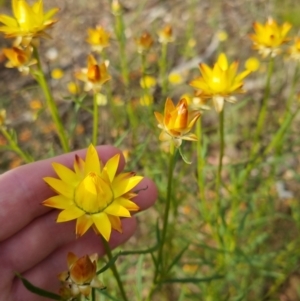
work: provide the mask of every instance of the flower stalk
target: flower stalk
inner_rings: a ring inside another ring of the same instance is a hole
[[[113,256],[112,255],[111,249],[108,242],[101,236],[103,245],[109,261],[113,262],[110,268],[116,280],[121,294],[123,299],[123,301],[128,301],[125,290],[118,271],[115,264],[112,260]]]
[[[98,94],[94,93],[93,98],[93,130],[92,143],[93,145],[97,145],[98,132],[99,114],[98,110],[97,95]]]
[[[197,165],[198,183],[200,198],[200,202],[203,203],[205,202],[205,191],[204,176],[203,171],[205,164],[205,162],[203,156],[203,152],[202,125],[202,121],[201,119],[197,122],[196,127],[196,134],[198,139],[196,143],[197,151],[197,155],[198,161]]]
[[[175,160],[178,149],[174,147],[176,146],[172,142],[171,145],[169,163],[168,177],[167,192],[166,203],[164,213],[163,222],[163,226],[161,236],[160,246],[159,248],[157,261],[158,263],[158,267],[156,270],[154,280],[157,283],[159,274],[160,274],[161,278],[162,279],[163,279],[165,275],[164,276],[165,270],[164,272],[165,265],[163,253],[163,251],[166,239],[168,225],[169,223],[169,215],[171,203],[171,199],[174,169],[176,161]]]
[[[274,60],[275,59],[271,58],[268,65],[268,70],[267,79],[266,83],[264,96],[262,102],[261,108],[259,113],[256,131],[255,134],[254,144],[250,154],[250,158],[251,157],[258,151],[259,143],[259,139],[263,129],[265,122],[267,111],[267,107],[268,101],[270,97],[270,86],[271,78],[273,73],[274,65]]]
[[[217,175],[216,182],[216,189],[220,200],[221,196],[221,192],[222,174],[223,161],[224,151],[224,110],[222,110],[219,114],[219,137],[220,141],[219,154],[219,159]]]
[[[6,128],[5,126],[0,126],[0,131],[2,134],[7,140],[9,144],[11,150],[18,154],[24,161],[26,163],[34,162],[34,159],[28,154],[23,151],[19,146],[15,140]]]
[[[39,84],[43,92],[46,99],[47,105],[50,111],[53,120],[56,126],[58,135],[64,152],[69,152],[70,150],[67,137],[63,126],[62,121],[59,115],[58,109],[56,105],[49,87],[42,68],[40,59],[37,48],[35,46],[33,52],[35,58],[37,61],[37,66],[38,68],[37,72],[32,71],[32,74]]]

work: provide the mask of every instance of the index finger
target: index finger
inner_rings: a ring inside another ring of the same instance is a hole
[[[86,149],[84,149],[52,158],[28,164],[9,171],[0,176],[0,221],[1,225],[0,232],[0,241],[4,240],[20,230],[37,217],[43,215],[51,209],[41,205],[42,201],[55,194],[43,180],[43,177],[50,176],[56,176],[51,163],[55,162],[60,163],[70,168],[73,166],[75,154],[82,158],[85,158]],[[105,163],[108,159],[121,151],[112,146],[105,145],[96,147],[97,151],[102,162]],[[124,157],[121,155],[118,171],[119,172],[123,169],[125,164]]]

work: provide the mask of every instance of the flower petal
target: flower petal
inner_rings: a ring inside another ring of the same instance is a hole
[[[86,156],[85,165],[85,173],[84,171],[85,177],[88,173],[92,172],[96,172],[94,173],[99,174],[100,172],[100,166],[99,157],[97,151],[93,145],[91,144],[88,148]]]
[[[77,236],[81,236],[86,233],[87,230],[92,226],[93,222],[92,216],[85,214],[77,218],[76,227],[76,234]]]
[[[66,198],[66,197],[61,195],[58,195],[51,197],[41,203],[45,206],[50,207],[58,209],[65,209],[69,207],[73,204],[73,202],[70,198]]]
[[[111,232],[111,224],[107,214],[102,212],[102,213],[97,214],[93,214],[92,217],[93,221],[98,232],[103,236],[106,241],[109,241]]]
[[[137,185],[143,178],[142,176],[135,176],[128,178],[121,181],[118,181],[118,177],[116,177],[112,184],[114,195],[115,198],[117,198],[129,191]]]
[[[55,171],[59,177],[63,182],[72,184],[75,186],[77,185],[80,180],[76,174],[70,169],[63,165],[59,163],[52,163],[52,165]]]
[[[123,197],[116,198],[114,202],[118,203],[127,209],[131,211],[138,211],[140,209],[139,206],[134,203],[134,202],[127,199]]]
[[[103,169],[103,170],[107,172],[110,182],[112,182],[116,174],[118,166],[119,166],[120,154],[116,154],[116,155],[108,160]]]
[[[112,228],[117,231],[121,233],[122,233],[122,226],[120,218],[116,216],[108,215],[108,217],[111,223]]]
[[[66,183],[61,180],[54,178],[50,177],[46,177],[42,179],[53,189],[59,194],[60,194],[68,198],[72,199],[73,197],[74,192],[74,188],[70,185]]]
[[[79,218],[81,216],[85,214],[86,213],[74,205],[72,205],[64,210],[58,215],[57,222],[64,222]]]
[[[106,208],[105,208],[104,212],[111,215],[115,216],[126,217],[130,217],[131,215],[129,211],[126,208],[115,202],[113,202]]]

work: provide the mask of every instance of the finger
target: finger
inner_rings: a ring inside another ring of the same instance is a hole
[[[37,286],[50,291],[57,293],[59,288],[59,282],[57,275],[61,272],[67,270],[67,254],[71,251],[79,257],[86,255],[90,255],[96,252],[101,258],[105,253],[100,237],[97,236],[91,231],[81,238],[75,241],[70,242],[54,252],[48,257],[36,266],[22,275],[24,277]],[[136,227],[136,221],[134,217],[132,218],[124,219],[122,220],[123,232],[122,234],[114,231],[111,238],[110,243],[111,248],[114,248],[128,240],[134,232]],[[38,301],[47,300],[49,299],[44,299],[29,292],[24,286],[19,279],[15,278],[11,291],[13,296],[13,301]]]
[[[0,215],[1,222],[0,235],[0,241],[4,240],[23,228],[35,218],[44,214],[51,209],[41,205],[41,202],[55,194],[46,184],[42,179],[47,176],[56,176],[53,168],[51,165],[52,162],[58,162],[72,169],[75,155],[76,154],[83,158],[85,157],[86,149],[66,154],[45,160],[25,165],[10,171],[0,176],[0,206],[1,210]],[[102,162],[104,163],[111,157],[118,153],[122,153],[118,149],[112,146],[98,146],[97,149]],[[122,154],[119,166],[119,171],[123,170],[125,162]]]
[[[133,200],[140,208],[140,210],[144,210],[152,206],[157,198],[157,190],[156,186],[152,180],[148,178],[143,178],[143,179],[133,190],[138,192],[138,194]]]
[[[58,213],[56,209],[37,218],[25,228],[10,238],[0,243],[0,265],[3,271],[3,274],[13,273],[14,271],[23,272],[38,264],[41,261],[57,249],[75,240],[75,223],[74,221],[63,223],[55,223]],[[154,183],[149,179],[146,178],[137,186],[143,188],[148,187],[147,190],[140,190],[137,197],[132,200],[138,203],[141,210],[143,210],[154,204],[157,194]],[[22,247],[22,256],[15,250],[20,250]]]

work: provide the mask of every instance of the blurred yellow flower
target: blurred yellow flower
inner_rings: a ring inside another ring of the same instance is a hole
[[[160,43],[165,44],[173,42],[174,40],[172,27],[170,25],[166,25],[163,29],[158,31],[159,41]]]
[[[54,79],[61,79],[64,75],[64,74],[63,70],[59,68],[56,68],[52,70],[51,73],[51,77]]]
[[[245,63],[245,67],[246,69],[252,71],[250,72],[254,72],[258,70],[260,66],[260,62],[257,58],[253,57],[251,57],[247,59]]]
[[[59,8],[54,8],[44,14],[43,5],[43,0],[38,0],[31,6],[24,0],[12,0],[12,7],[14,18],[6,15],[0,15],[0,22],[4,24],[4,26],[0,26],[0,32],[3,32],[7,38],[19,38],[19,42],[26,45],[30,43],[32,38],[42,36],[48,36],[45,32],[45,30],[52,26],[56,21],[51,18],[58,12]]]
[[[176,72],[173,72],[169,74],[168,79],[169,82],[174,85],[178,85],[182,83],[183,83],[184,79],[184,78],[180,73]]]
[[[74,81],[70,82],[67,84],[67,88],[70,93],[71,94],[76,95],[80,93],[80,89],[78,85],[74,82],[72,82]]]
[[[149,50],[152,46],[154,42],[153,38],[152,37],[148,32],[144,32],[140,37],[141,38],[136,39],[137,49],[138,52],[141,53],[142,53]]]
[[[8,58],[9,61],[4,65],[8,68],[17,68],[22,74],[26,75],[28,74],[30,70],[30,66],[31,66],[37,63],[37,60],[31,57],[32,53],[32,48],[28,47],[24,50],[21,49],[16,47],[11,47],[13,48],[4,48],[3,51],[4,55]]]
[[[164,115],[158,112],[154,113],[156,118],[158,122],[158,126],[162,131],[159,137],[159,141],[166,141],[173,142],[176,148],[182,144],[182,140],[197,141],[197,137],[195,134],[189,133],[197,120],[201,116],[200,112],[196,111],[188,112],[188,105],[186,99],[182,98],[176,106],[175,106],[171,98],[167,98],[164,111]]]
[[[99,26],[98,25],[95,29],[89,28],[88,31],[88,37],[86,41],[91,45],[92,51],[94,51],[100,53],[101,53],[103,49],[109,46],[110,35],[103,27]]]
[[[271,55],[271,57],[275,57],[277,55],[281,52],[280,46],[290,40],[286,36],[290,30],[292,26],[290,23],[286,22],[280,27],[272,18],[268,18],[268,19],[264,25],[258,22],[254,22],[253,27],[255,32],[254,34],[250,34],[250,38],[253,42],[253,48],[257,50],[263,57],[268,57],[266,56]]]
[[[246,70],[239,74],[237,74],[238,62],[234,62],[229,66],[227,58],[224,53],[221,53],[218,58],[218,59],[213,68],[211,68],[203,63],[199,65],[202,76],[195,79],[190,82],[191,86],[199,90],[195,95],[205,99],[213,98],[212,99],[215,108],[217,112],[221,112],[223,109],[225,100],[229,102],[235,102],[236,100],[234,96],[231,95],[234,93],[243,93],[242,87],[243,85],[243,79],[252,71]]]
[[[300,61],[300,37],[295,37],[294,40],[294,44],[288,49],[288,53],[291,59],[298,61]]]
[[[226,31],[222,30],[221,30],[217,32],[217,37],[220,42],[223,42],[227,40],[228,39],[228,35]]]
[[[153,104],[153,96],[148,94],[145,94],[141,96],[140,99],[140,104],[143,106],[149,106]]]
[[[149,89],[155,86],[157,82],[156,78],[152,76],[146,75],[144,76],[140,79],[140,86],[144,89]]]
[[[60,295],[67,299],[81,295],[88,297],[90,294],[92,288],[98,288],[103,289],[104,287],[98,278],[96,273],[97,271],[97,264],[98,256],[96,253],[89,256],[87,255],[79,258],[70,251],[67,256],[68,270],[63,272],[58,275],[59,280],[62,282],[62,286],[60,289]]]
[[[87,91],[93,90],[94,93],[98,93],[101,89],[103,84],[109,80],[111,78],[107,71],[107,68],[105,63],[103,63],[99,65],[93,55],[89,55],[88,58],[88,66],[75,73],[75,77],[80,80],[86,83],[85,84],[84,90]]]
[[[120,217],[131,217],[130,211],[136,211],[140,208],[130,200],[138,194],[131,191],[143,178],[131,172],[117,174],[117,170],[119,165],[120,155],[118,154],[108,160],[104,166],[100,160],[96,150],[93,145],[90,145],[87,152],[85,161],[76,155],[74,165],[74,171],[58,163],[52,163],[53,167],[59,178],[46,177],[44,180],[58,195],[51,197],[42,203],[46,206],[63,210],[58,216],[57,222],[65,222],[76,219],[76,236],[82,236],[92,226],[97,234],[101,234],[108,242],[110,238],[112,228],[122,233],[122,227]]]

